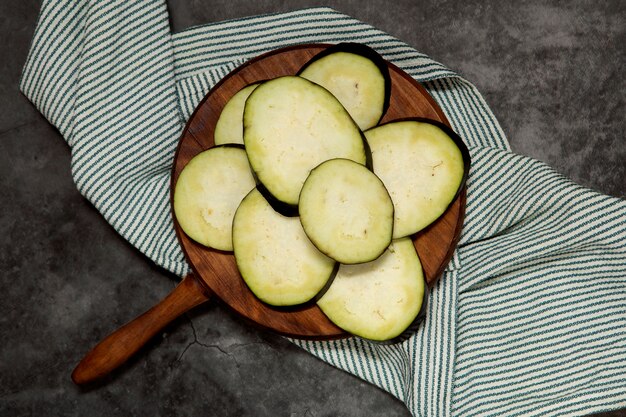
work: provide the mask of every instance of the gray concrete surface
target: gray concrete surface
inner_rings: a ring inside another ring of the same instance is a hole
[[[382,391],[316,359],[281,338],[249,328],[216,302],[201,306],[172,324],[131,362],[95,388],[80,389],[71,384],[70,372],[86,351],[109,332],[154,304],[174,286],[177,279],[156,267],[122,239],[76,191],[70,175],[69,149],[59,135],[18,91],[18,80],[34,28],[40,2],[34,0],[0,2],[0,220],[0,277],[3,291],[0,311],[0,416],[408,416],[403,404]],[[480,89],[505,130],[514,151],[543,160],[581,184],[616,197],[626,198],[625,92],[626,3],[622,1],[431,1],[333,1],[324,3],[390,33],[462,74]],[[209,1],[170,0],[173,30],[221,19],[321,5],[306,0]],[[98,311],[97,320],[87,319],[86,311]],[[618,411],[604,415],[626,415]]]

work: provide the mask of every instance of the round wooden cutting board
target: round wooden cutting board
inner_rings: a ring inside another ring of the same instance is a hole
[[[174,218],[174,226],[185,255],[193,270],[162,300],[150,309],[107,336],[86,354],[71,375],[76,384],[83,385],[101,379],[124,363],[169,323],[193,307],[217,297],[241,316],[257,326],[290,337],[309,339],[335,339],[349,335],[330,322],[315,304],[295,310],[276,309],[262,303],[250,291],[239,274],[233,254],[210,249],[196,243],[187,237]],[[279,50],[257,57],[236,69],[216,85],[200,103],[184,129],[175,157],[172,174],[172,191],[183,168],[192,157],[214,145],[213,135],[217,120],[225,104],[235,93],[248,84],[285,75],[294,75],[309,59],[330,45],[302,45]],[[452,256],[461,231],[465,206],[465,187],[457,198],[439,219],[413,238],[429,286],[433,286]],[[388,63],[391,79],[391,92],[389,109],[381,122],[418,117],[433,119],[447,125],[444,114],[422,86],[394,65]]]
[[[209,249],[189,239],[175,221],[175,228],[185,254],[197,278],[221,300],[239,314],[262,327],[287,336],[311,339],[330,339],[346,336],[346,333],[330,322],[316,305],[297,310],[284,310],[273,308],[259,301],[248,288],[239,274],[232,254]],[[259,56],[236,69],[216,85],[200,103],[188,122],[181,138],[174,162],[172,180],[172,190],[182,169],[192,157],[214,145],[213,135],[217,120],[225,104],[240,89],[252,83],[285,75],[294,75],[314,55],[325,49],[329,45],[300,45],[279,50]],[[465,188],[440,219],[414,237],[414,243],[420,257],[429,286],[434,284],[451,258],[460,234],[465,209]],[[389,64],[392,88],[389,108],[382,121],[386,122],[406,117],[425,117],[449,124],[442,111],[422,86],[393,64]]]

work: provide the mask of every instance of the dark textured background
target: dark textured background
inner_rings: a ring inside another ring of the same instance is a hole
[[[69,378],[72,369],[89,348],[108,333],[154,304],[176,285],[176,278],[157,268],[122,239],[76,191],[69,172],[70,150],[59,135],[18,91],[18,82],[40,6],[38,0],[0,1],[0,242],[2,301],[0,305],[0,416],[77,416],[408,416],[403,404],[382,391],[320,361],[282,339],[247,327],[214,302],[200,307],[173,323],[134,360],[99,386],[85,391],[74,387]],[[326,4],[390,33],[463,75],[480,89],[507,134],[514,151],[540,159],[585,186],[622,198],[626,197],[625,92],[626,3],[622,1],[475,1],[335,1]],[[319,5],[308,0],[196,1],[170,0],[173,30],[217,20]]]

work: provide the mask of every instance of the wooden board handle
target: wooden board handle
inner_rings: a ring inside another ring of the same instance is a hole
[[[152,308],[106,337],[87,354],[76,367],[71,375],[73,382],[79,385],[86,384],[97,380],[107,375],[120,366],[143,347],[146,343],[169,323],[192,308],[209,300],[211,292],[198,282],[195,276],[189,274],[161,301]]]

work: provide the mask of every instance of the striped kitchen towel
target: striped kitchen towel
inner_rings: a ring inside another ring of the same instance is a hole
[[[159,265],[181,276],[189,270],[177,242],[170,217],[168,188],[170,170],[179,134],[197,103],[220,78],[251,57],[281,47],[298,43],[354,41],[368,44],[423,84],[443,109],[455,130],[463,137],[471,151],[473,165],[468,182],[467,215],[459,247],[438,285],[432,290],[426,322],[414,336],[401,344],[381,346],[354,339],[326,342],[293,341],[318,357],[379,386],[403,401],[415,416],[482,415],[578,415],[626,407],[626,202],[578,186],[542,163],[510,152],[505,136],[485,101],[472,85],[442,65],[379,30],[325,7],[210,24],[171,34],[164,0],[130,1],[45,0],[20,84],[21,90],[59,131],[72,149],[72,173],[78,188],[124,238]]]

